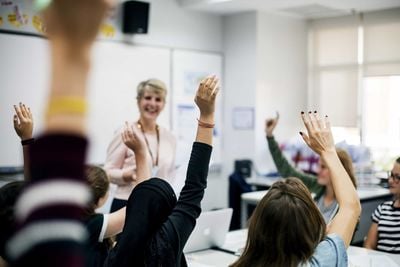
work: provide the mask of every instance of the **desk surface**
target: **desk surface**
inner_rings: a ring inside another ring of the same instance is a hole
[[[350,246],[347,250],[349,261],[349,266],[352,267],[365,266],[376,267],[380,266],[391,267],[400,267],[400,255],[386,253],[367,249],[359,247]],[[186,258],[189,266],[196,267],[227,266],[233,263],[238,257],[238,256],[231,253],[211,249],[200,251],[186,254]],[[240,230],[228,232],[225,243],[222,248],[229,251],[236,251],[239,249],[244,247],[247,236],[247,229]]]
[[[358,188],[357,191],[361,202],[362,201],[363,201],[375,198],[379,198],[392,195],[391,194],[389,190],[389,189],[378,187],[367,187],[363,188]],[[246,193],[241,194],[241,199],[245,202],[249,204],[255,204],[259,202],[265,194],[266,194],[267,190],[261,190],[263,191],[258,191]]]

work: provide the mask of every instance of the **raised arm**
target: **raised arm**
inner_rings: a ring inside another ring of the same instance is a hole
[[[135,166],[124,167],[124,163],[127,152],[127,147],[122,140],[121,135],[123,131],[118,130],[114,135],[112,140],[109,145],[107,149],[107,153],[104,167],[109,177],[111,182],[120,185],[125,185],[130,184],[135,174],[134,170]]]
[[[18,136],[20,137],[23,148],[24,173],[24,178],[26,181],[30,180],[29,175],[29,167],[28,169],[29,162],[28,151],[29,147],[33,142],[33,117],[30,108],[24,104],[20,102],[18,106],[14,104],[15,113],[13,118],[13,122],[14,128]]]
[[[145,180],[151,178],[151,173],[149,167],[147,163],[147,157],[146,146],[143,139],[136,133],[133,127],[126,122],[124,130],[121,135],[123,143],[130,149],[135,153],[136,167],[136,177],[131,176],[131,178],[135,185],[136,185]]]
[[[205,79],[201,82],[195,98],[195,102],[199,108],[200,112],[200,117],[198,123],[196,139],[193,146],[186,176],[185,184],[182,190],[176,206],[173,211],[168,220],[163,227],[165,233],[169,234],[170,245],[177,251],[181,252],[188,238],[194,227],[196,218],[200,215],[201,209],[200,203],[203,197],[207,182],[208,169],[212,146],[211,148],[214,124],[215,102],[216,96],[218,92],[218,79],[214,76]]]
[[[121,133],[121,137],[124,144],[135,153],[136,165],[136,175],[134,179],[133,175],[131,178],[136,187],[136,185],[151,177],[151,173],[149,167],[147,163],[147,155],[144,141],[135,131],[133,127],[132,127],[126,122],[123,132]],[[125,223],[126,213],[126,207],[123,208],[108,215],[108,223],[105,235],[106,238],[121,233]]]
[[[349,176],[340,161],[337,155],[331,130],[328,118],[321,119],[316,112],[314,114],[310,113],[306,115],[302,111],[302,118],[307,130],[307,134],[300,132],[304,140],[311,149],[321,156],[330,170],[332,183],[336,198],[339,205],[339,210],[329,226],[328,234],[335,233],[342,238],[347,248],[350,243],[361,212],[361,208],[360,201],[355,188]]]
[[[265,126],[265,132],[268,144],[269,150],[273,160],[278,172],[283,178],[292,177],[296,177],[303,181],[304,184],[308,187],[310,191],[315,192],[321,189],[319,185],[318,185],[316,177],[312,175],[309,175],[293,167],[285,157],[282,152],[273,134],[276,127],[279,121],[279,114],[277,111],[276,117],[272,118],[266,119]]]
[[[45,12],[45,17],[52,54],[52,69],[50,85],[50,93],[47,104],[47,114],[44,134],[36,140],[29,152],[31,183],[21,196],[16,207],[16,218],[21,226],[8,244],[7,249],[14,266],[84,266],[85,262],[84,254],[86,230],[82,222],[84,208],[90,196],[85,182],[84,167],[87,143],[85,136],[86,98],[86,85],[90,62],[90,50],[108,6],[104,0],[82,0],[78,1],[62,0],[53,0]]]

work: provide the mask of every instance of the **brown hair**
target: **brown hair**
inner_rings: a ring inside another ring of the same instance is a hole
[[[344,150],[340,148],[336,148],[336,151],[339,158],[343,166],[350,177],[351,180],[355,188],[357,188],[357,181],[355,176],[354,171],[352,160],[349,154]]]
[[[87,167],[86,165],[86,173],[87,179],[90,189],[92,196],[91,200],[87,208],[87,215],[89,216],[94,214],[95,212],[96,206],[99,200],[107,194],[109,187],[109,180],[107,175],[105,171],[100,167],[92,165],[88,165]]]
[[[143,97],[146,90],[147,90],[161,96],[164,102],[165,102],[167,91],[165,83],[160,80],[156,79],[148,79],[150,80],[143,81],[138,84],[137,89],[137,99],[138,101]]]
[[[397,161],[395,162],[400,164],[400,158],[399,156],[396,160]]]
[[[247,242],[245,249],[241,257],[231,266],[238,267],[252,266],[256,267],[260,266],[286,266],[290,267],[295,266],[302,262],[306,262],[313,254],[316,247],[325,237],[326,225],[322,216],[311,196],[310,192],[304,184],[297,178],[289,178],[275,183],[274,183],[267,193],[259,203],[250,219]]]

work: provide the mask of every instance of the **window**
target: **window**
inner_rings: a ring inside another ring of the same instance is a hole
[[[386,165],[386,162],[400,155],[400,76],[382,76],[380,77],[368,77],[364,78],[363,105],[363,134],[362,139],[364,144],[369,147],[373,153],[373,158],[379,165]]]

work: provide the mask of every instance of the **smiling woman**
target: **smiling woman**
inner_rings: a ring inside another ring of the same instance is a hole
[[[157,124],[157,119],[165,107],[167,91],[164,83],[157,79],[151,79],[140,82],[137,88],[137,103],[140,114],[138,119],[127,124],[137,135],[143,139],[146,145],[148,166],[151,170],[152,175],[166,180],[172,184],[174,178],[176,142],[175,137],[166,129]],[[119,129],[115,135],[107,150],[107,156],[105,166],[104,166],[112,182],[118,186],[114,199],[112,203],[111,211],[115,211],[125,206],[128,198],[133,188],[137,185],[136,172],[136,164],[134,152],[122,141],[121,135],[122,129]]]

